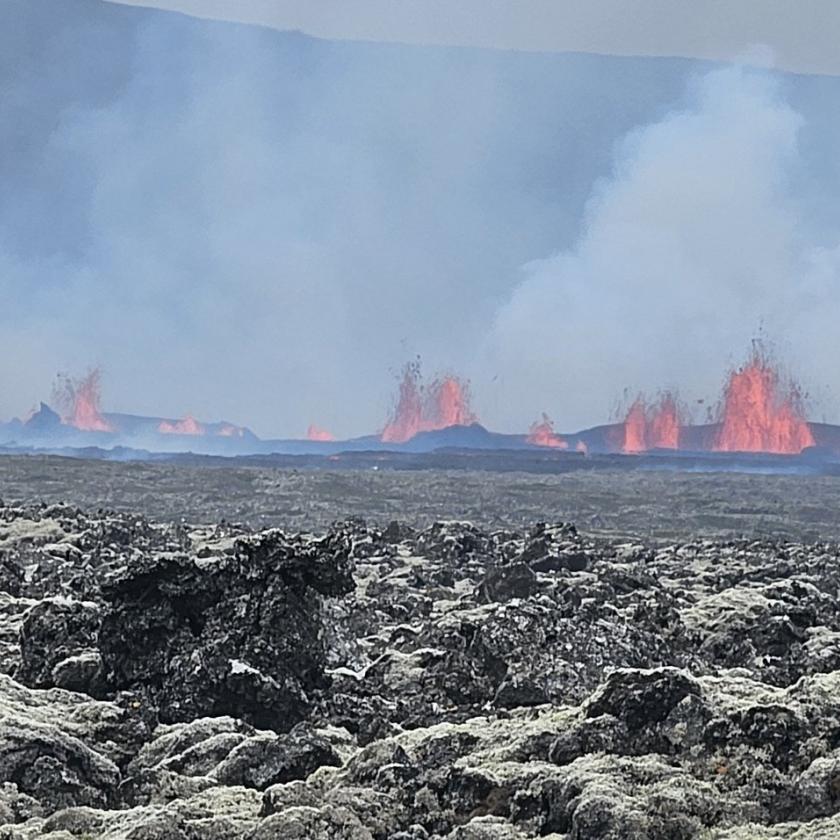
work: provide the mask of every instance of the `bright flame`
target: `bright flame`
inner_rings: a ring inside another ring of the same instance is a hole
[[[175,422],[170,422],[165,420],[161,422],[158,428],[159,433],[192,436],[202,436],[206,434],[206,428],[192,416],[188,414],[182,419]]]
[[[767,452],[785,454],[796,454],[815,443],[813,435],[803,413],[801,392],[793,382],[783,382],[778,370],[767,356],[760,344],[755,343],[750,360],[741,368],[732,372],[725,387],[720,428],[714,447],[715,451]]]
[[[470,408],[467,385],[454,376],[447,376],[433,382],[428,393],[425,405],[426,411],[426,422],[432,430],[458,425],[462,426],[474,423],[476,419]]]
[[[679,449],[681,424],[678,403],[673,394],[666,392],[660,396],[656,403],[649,406],[643,397],[639,396],[629,409],[624,422],[624,439],[622,451],[628,454],[637,454],[653,449]]]
[[[334,435],[327,430],[312,423],[308,428],[307,433],[307,439],[311,441],[326,442],[330,442],[335,440]]]
[[[114,428],[100,413],[100,401],[101,373],[98,368],[94,368],[82,380],[73,380],[68,375],[59,374],[54,390],[54,400],[65,411],[61,422],[83,431],[106,432],[115,432]]]
[[[419,364],[413,363],[406,366],[400,386],[398,399],[392,416],[381,435],[382,442],[402,443],[409,440],[420,432],[440,430],[455,425],[470,425],[477,420],[470,407],[469,387],[457,377],[447,376],[437,379],[428,386],[423,385]]]
[[[227,437],[244,437],[245,431],[243,428],[235,426],[231,424],[226,423],[221,426],[217,432],[218,436]]]
[[[680,445],[681,420],[679,407],[675,396],[669,392],[665,392],[660,398],[658,403],[654,405],[648,415],[648,441],[650,448],[669,449],[678,449]]]
[[[543,412],[541,421],[533,423],[526,441],[530,444],[540,446],[564,449],[568,449],[568,443],[561,437],[555,434],[553,421]]]
[[[629,454],[637,454],[647,450],[647,420],[645,404],[641,396],[632,405],[624,421],[624,440],[622,451]]]

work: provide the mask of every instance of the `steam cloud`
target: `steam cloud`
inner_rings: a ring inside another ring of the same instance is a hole
[[[692,85],[684,108],[629,134],[618,146],[613,174],[598,183],[587,206],[585,227],[575,247],[524,267],[525,277],[497,316],[490,351],[503,373],[510,405],[520,405],[536,392],[553,395],[547,407],[572,428],[596,422],[605,415],[605,401],[623,384],[648,392],[678,383],[698,397],[719,395],[722,371],[742,352],[760,325],[781,338],[809,376],[837,382],[833,345],[838,314],[838,248],[822,246],[804,223],[800,133],[804,120],[781,96],[779,82],[766,72],[730,67],[711,71]]]
[[[840,161],[840,81],[670,61],[339,44],[82,0],[7,0],[0,10],[0,333],[4,354],[0,415],[22,414],[47,394],[56,371],[104,365],[104,409],[247,423],[263,436],[301,435],[313,420],[341,436],[381,429],[403,361],[419,353],[427,371],[455,371],[470,376],[477,415],[490,427],[522,431],[545,409],[560,432],[603,420],[618,393],[680,385],[683,396],[717,396],[727,364],[739,361],[759,323],[793,350],[792,361],[813,382],[835,383],[834,352],[837,299]]]

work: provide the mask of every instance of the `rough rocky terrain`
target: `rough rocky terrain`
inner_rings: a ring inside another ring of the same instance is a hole
[[[5,503],[0,512],[0,838],[175,840],[328,840],[512,840],[524,838],[747,838],[840,836],[840,551],[836,544],[734,539],[656,543],[595,539],[563,523],[491,531],[465,522],[439,522],[420,529],[398,522],[379,528],[350,519],[316,535],[229,525],[154,524],[142,516],[59,505]]]
[[[840,477],[822,476],[612,470],[558,474],[512,473],[460,470],[300,470],[242,466],[232,459],[210,467],[147,462],[120,463],[42,455],[0,456],[0,496],[60,503],[70,500],[89,509],[108,507],[158,520],[214,523],[224,520],[246,523],[255,528],[275,527],[321,532],[338,517],[359,516],[384,527],[395,517],[421,528],[441,519],[465,519],[487,529],[509,528],[526,529],[535,521],[574,521],[583,532],[606,537],[672,541],[698,536],[780,537],[809,541],[840,538]]]

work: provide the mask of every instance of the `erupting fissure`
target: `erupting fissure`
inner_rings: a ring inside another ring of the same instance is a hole
[[[527,439],[527,443],[534,445],[562,449],[568,449],[568,442],[554,432],[554,426],[553,422],[547,414],[543,413],[542,420],[532,424]]]
[[[102,432],[115,432],[114,428],[100,413],[100,385],[101,373],[98,368],[94,368],[82,380],[74,380],[65,374],[59,374],[54,389],[53,397],[55,402],[63,411],[62,422],[81,431]]]
[[[163,434],[168,434],[192,436],[202,436],[206,434],[206,428],[191,415],[187,414],[183,419],[173,422],[164,420],[159,424],[158,431]]]
[[[464,426],[477,422],[476,416],[471,410],[468,384],[452,375],[437,378],[428,386],[423,383],[419,362],[406,365],[400,385],[398,397],[392,416],[381,434],[382,442],[401,443],[409,440],[421,432],[438,430],[457,425]]]
[[[723,452],[764,452],[784,454],[796,454],[815,444],[811,429],[804,416],[802,393],[793,381],[784,380],[760,343],[756,342],[749,360],[745,365],[731,373],[724,390],[719,429],[713,449]]]
[[[832,439],[820,425],[811,426],[806,419],[801,388],[781,371],[760,340],[756,340],[745,364],[729,373],[717,411],[709,411],[704,424],[692,424],[689,412],[673,391],[662,391],[654,400],[639,395],[616,422],[566,436],[555,433],[553,420],[545,413],[531,426],[527,435],[510,436],[510,444],[521,447],[523,439],[529,444],[553,449],[587,451],[587,444],[593,453],[643,453],[655,450],[677,450],[685,447],[700,451],[796,454],[816,445],[815,434],[819,437],[820,446],[840,452],[840,433]],[[109,415],[107,420],[100,410],[100,370],[95,368],[79,380],[59,373],[52,393],[59,413],[44,406],[23,424],[32,435],[62,424],[82,431],[114,433],[118,431],[127,438],[154,430],[161,435],[243,438],[257,444],[260,440],[245,429],[228,423],[202,423],[189,413],[179,420]],[[469,384],[455,375],[441,375],[426,384],[418,360],[405,365],[391,416],[379,436],[383,443],[403,444],[420,434],[479,422],[471,407]],[[325,428],[311,423],[305,435],[310,442],[333,442],[337,438]],[[477,441],[492,433],[480,429]]]
[[[335,436],[327,430],[315,424],[311,424],[308,428],[307,433],[307,440],[319,442],[331,442],[336,440]]]
[[[624,436],[622,451],[628,454],[636,454],[655,449],[679,449],[681,424],[679,406],[676,398],[671,392],[664,392],[653,405],[648,405],[644,397],[639,396],[631,406],[624,420]]]

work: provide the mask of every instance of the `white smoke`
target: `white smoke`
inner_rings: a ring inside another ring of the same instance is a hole
[[[652,391],[677,385],[689,399],[717,398],[727,367],[749,351],[749,341],[760,327],[792,353],[791,364],[813,378],[823,376],[838,380],[833,361],[838,307],[838,251],[823,248],[803,225],[800,141],[803,119],[783,98],[778,81],[767,72],[727,66],[697,79],[687,94],[685,107],[629,134],[617,147],[613,173],[595,186],[586,211],[585,225],[575,247],[525,266],[523,278],[497,316],[487,349],[506,397],[498,422],[512,427],[524,424],[523,405],[532,413],[547,410],[563,430],[603,421],[611,403],[623,388]]]
[[[729,68],[699,77],[709,66],[680,61],[341,44],[85,0],[5,0],[0,6],[0,343],[0,417],[24,413],[49,392],[56,372],[103,367],[103,410],[230,420],[266,436],[302,435],[312,421],[342,436],[381,429],[403,364],[420,353],[427,376],[441,370],[469,375],[479,417],[490,427],[522,432],[546,410],[560,431],[602,421],[622,391],[680,385],[685,394],[715,399],[727,364],[738,361],[759,324],[792,349],[791,360],[813,382],[837,383],[833,366],[838,254],[831,229],[840,229],[840,79],[783,76]],[[664,115],[696,75],[680,110]]]

